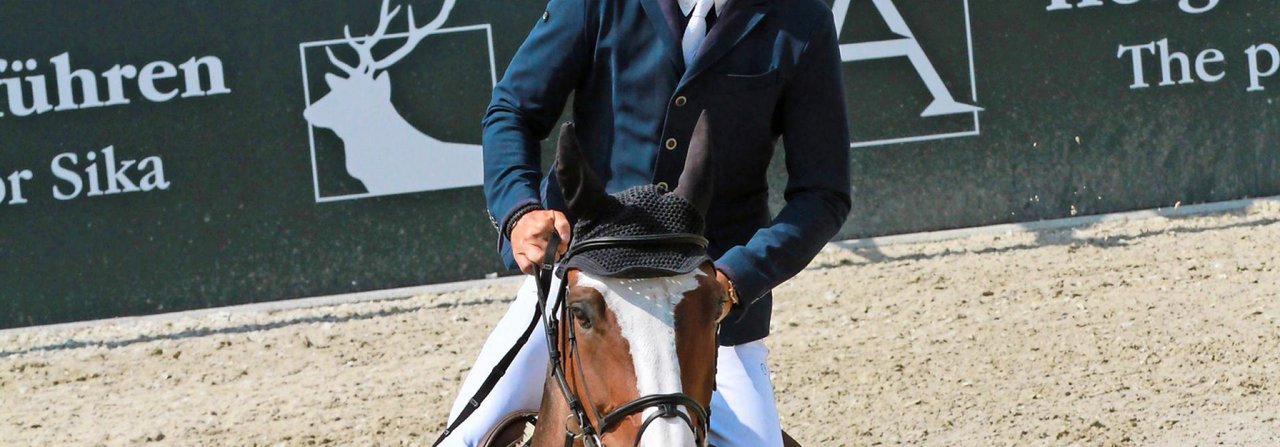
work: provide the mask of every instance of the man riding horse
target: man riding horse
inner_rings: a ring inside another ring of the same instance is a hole
[[[772,303],[771,289],[802,270],[842,225],[850,208],[849,141],[838,45],[832,14],[821,0],[552,0],[496,87],[484,123],[485,193],[489,212],[498,230],[498,249],[507,266],[532,274],[541,265],[546,250],[566,251],[572,220],[557,177],[541,175],[539,143],[551,133],[570,95],[582,157],[609,193],[643,184],[669,190],[677,189],[695,125],[703,109],[709,112],[715,181],[706,220],[707,253],[714,261],[716,279],[738,302],[719,326],[714,393],[711,400],[710,443],[719,446],[778,446],[782,441],[763,340],[768,334]],[[449,430],[441,445],[473,445],[501,418],[515,410],[538,408],[547,374],[547,339],[523,333],[537,310],[537,282],[531,276],[485,344],[452,409]],[[778,137],[783,139],[788,180],[784,191],[786,205],[771,219],[766,174]],[[499,364],[507,371],[496,380],[486,380]],[[473,400],[480,389],[494,398]],[[552,232],[561,243],[550,248]]]

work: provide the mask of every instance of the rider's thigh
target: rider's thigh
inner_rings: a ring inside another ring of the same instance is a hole
[[[518,410],[535,410],[539,407],[547,368],[546,338],[544,329],[540,325],[535,328],[528,341],[518,353],[506,373],[497,383],[489,395],[469,418],[445,439],[441,446],[475,446],[485,434],[505,416]],[[475,363],[465,379],[448,417],[451,423],[465,407],[496,365],[518,340],[533,319],[537,303],[537,288],[534,279],[530,276],[522,285],[515,300],[490,334]]]
[[[781,430],[767,362],[769,351],[762,339],[754,342],[730,347],[719,347],[716,380],[717,388],[712,397],[712,407],[710,443],[718,447],[748,446],[755,447],[782,446]]]

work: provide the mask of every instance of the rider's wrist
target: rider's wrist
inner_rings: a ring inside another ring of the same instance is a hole
[[[506,237],[510,239],[512,233],[522,218],[532,212],[543,210],[541,206],[537,204],[528,204],[515,211],[512,215],[511,219],[509,219],[505,233]]]
[[[523,206],[513,212],[507,222],[503,232],[504,236],[510,239],[512,233],[519,222],[523,217],[531,212],[544,209],[539,205],[535,203],[531,203]]]
[[[723,277],[726,287],[726,294],[731,303],[731,308],[737,308],[740,303],[740,298],[738,294],[736,286],[731,278],[721,270],[717,269],[718,276]]]

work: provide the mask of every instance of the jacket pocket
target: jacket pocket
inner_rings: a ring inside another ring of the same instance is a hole
[[[774,69],[763,73],[754,74],[714,73],[708,73],[707,90],[714,94],[723,94],[754,91],[773,87],[777,85],[779,77],[779,69]]]

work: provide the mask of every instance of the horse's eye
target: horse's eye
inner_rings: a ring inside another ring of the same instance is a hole
[[[579,303],[568,306],[568,309],[574,319],[578,324],[578,325],[584,329],[590,329],[592,325],[590,314],[587,309],[587,305]]]

